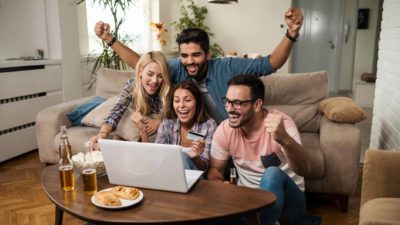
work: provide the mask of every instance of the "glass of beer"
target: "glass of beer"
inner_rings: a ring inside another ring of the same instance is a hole
[[[230,184],[236,185],[237,183],[237,177],[236,168],[232,167],[234,168],[230,168]]]
[[[92,152],[88,145],[89,144],[85,144],[84,149],[84,163],[82,172],[82,176],[84,187],[84,192],[85,194],[89,194],[91,195],[97,192],[97,183],[96,170],[92,155]]]
[[[74,190],[74,177],[73,166],[71,165],[62,165],[64,166],[59,166],[59,173],[61,184],[61,188],[65,191],[70,191]]]

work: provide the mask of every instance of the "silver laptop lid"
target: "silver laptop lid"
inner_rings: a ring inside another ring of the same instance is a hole
[[[111,184],[122,185],[161,190],[187,193],[189,189],[187,185],[182,157],[182,151],[180,146],[176,145],[171,145],[123,141],[99,139],[100,149],[102,153],[109,181]]]

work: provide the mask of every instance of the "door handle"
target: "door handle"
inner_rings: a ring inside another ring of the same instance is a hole
[[[326,43],[330,44],[330,48],[333,49],[335,49],[335,45],[333,41],[329,41]]]

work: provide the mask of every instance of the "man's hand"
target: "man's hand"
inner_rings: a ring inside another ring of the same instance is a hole
[[[141,120],[144,125],[146,134],[149,136],[150,136],[155,133],[156,133],[160,125],[161,121],[161,119],[157,118],[145,118]]]
[[[278,143],[279,143],[287,137],[288,137],[284,124],[284,120],[283,119],[280,115],[269,112],[269,113],[266,119],[264,119],[264,123],[266,128],[266,131],[271,134]]]
[[[289,34],[291,37],[295,37],[298,33],[303,23],[303,15],[300,9],[296,8],[289,8],[285,13],[284,18],[285,16],[285,21],[287,25]]]
[[[103,41],[106,43],[109,43],[112,39],[113,38],[111,34],[110,33],[110,25],[101,21],[100,21],[95,24],[95,28],[94,31],[97,36]]]

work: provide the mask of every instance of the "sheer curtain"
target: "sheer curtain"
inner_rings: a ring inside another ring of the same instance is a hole
[[[133,40],[128,46],[138,52],[141,53],[145,52],[153,48],[153,43],[152,32],[150,26],[152,11],[150,1],[152,0],[141,0],[130,6],[126,13],[125,20],[120,28],[120,36],[123,37],[126,35]],[[110,24],[112,30],[114,27],[113,20],[109,9],[105,9],[97,4],[93,4],[92,1],[86,1],[86,12],[88,39],[88,53],[94,54],[100,52],[102,48],[99,38],[95,35],[94,30],[95,22],[102,21]]]

